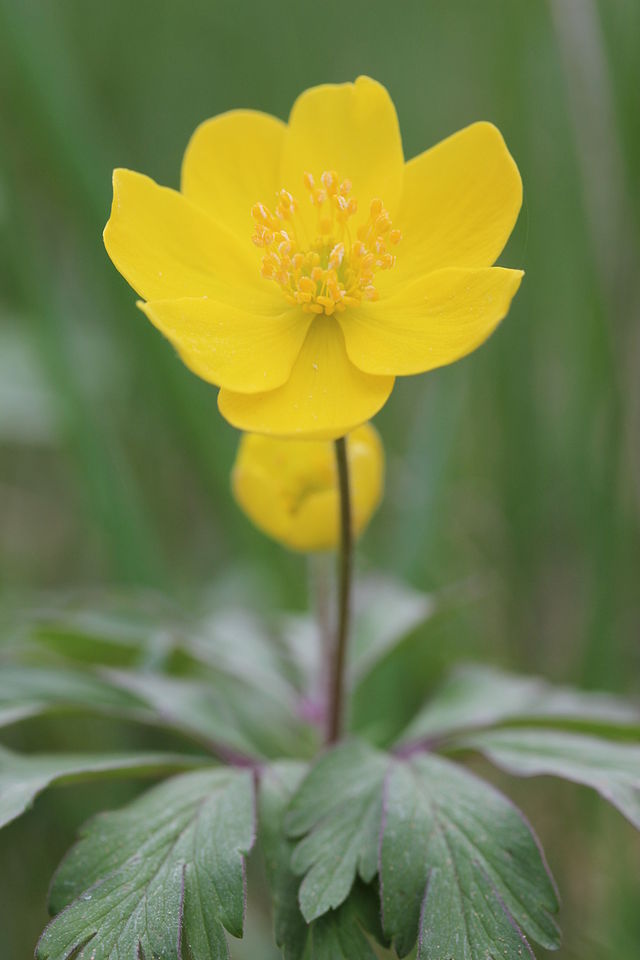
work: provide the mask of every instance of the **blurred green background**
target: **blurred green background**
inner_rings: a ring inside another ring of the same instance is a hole
[[[388,571],[427,591],[464,583],[466,600],[433,623],[386,665],[375,687],[376,709],[393,711],[405,692],[408,664],[417,697],[435,683],[446,664],[465,657],[485,660],[565,682],[638,694],[640,667],[640,5],[637,0],[452,0],[282,2],[27,0],[0,0],[0,601],[5,619],[46,591],[106,584],[156,588],[188,606],[212,581],[257,576],[271,602],[302,607],[306,601],[305,565],[256,533],[231,502],[228,477],[238,436],[217,414],[215,391],[188,373],[134,305],[135,296],[108,261],[100,237],[110,207],[112,167],[127,166],[177,187],[182,151],[200,120],[233,107],[249,106],[285,117],[296,95],[309,85],[369,74],[386,84],[397,106],[408,157],[475,119],[491,119],[501,128],[526,185],[524,211],[502,261],[528,273],[507,320],[484,349],[454,367],[400,383],[377,421],[389,455],[386,500],[362,545],[362,564]],[[538,826],[563,895],[564,958],[637,960],[640,949],[640,844],[621,817],[577,790],[546,781],[509,788]],[[125,787],[95,787],[45,797],[30,814],[0,837],[0,927],[6,960],[28,958],[42,924],[47,880],[79,824],[91,812],[128,796]],[[138,734],[99,723],[80,732],[63,724],[12,731],[8,742],[29,748],[56,745],[131,746]],[[271,956],[255,945],[250,956]]]

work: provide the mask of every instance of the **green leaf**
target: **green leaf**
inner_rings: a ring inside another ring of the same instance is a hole
[[[102,598],[103,610],[85,606],[38,612],[28,632],[29,639],[50,651],[82,663],[118,667],[152,666],[156,668],[169,666],[176,654],[186,655],[216,673],[234,676],[291,704],[295,702],[295,689],[288,676],[289,667],[283,642],[268,630],[263,620],[248,609],[227,605],[201,617],[185,618],[154,594],[140,594],[126,599],[105,594]]]
[[[314,616],[301,613],[283,613],[279,622],[279,631],[294,673],[295,683],[300,695],[317,702],[322,694],[322,642],[318,622]]]
[[[18,755],[0,747],[0,828],[22,814],[40,793],[50,786],[117,776],[153,776],[200,764],[201,760],[184,756],[157,753],[123,754],[106,756],[90,755]]]
[[[217,671],[222,671],[251,685],[261,692],[266,692],[291,707],[295,705],[298,695],[294,684],[289,676],[291,669],[287,659],[287,651],[281,638],[268,630],[265,622],[252,612],[239,608],[228,608],[220,610],[196,623],[184,638],[184,647],[202,663]]]
[[[187,677],[173,677],[151,672],[109,671],[107,675],[112,683],[138,697],[155,716],[157,721],[205,743],[218,755],[226,755],[230,752],[253,758],[303,755],[311,749],[314,741],[305,725],[298,721],[288,709],[272,698],[231,677],[202,679]]]
[[[432,616],[436,609],[436,603],[430,595],[423,594],[393,580],[379,576],[372,576],[358,582],[354,593],[350,648],[349,646],[348,682],[351,687],[356,687],[387,654],[415,629]],[[320,660],[321,648],[318,635],[318,625],[314,617],[303,615],[286,615],[281,624],[284,643],[297,670],[300,690],[310,696],[317,695],[317,681],[322,672]]]
[[[552,730],[519,728],[488,731],[463,739],[460,744],[480,751],[492,762],[509,773],[525,777],[543,775],[550,775],[591,787],[616,807],[636,828],[640,829],[640,746],[636,744],[617,743],[594,737]]]
[[[81,839],[62,864],[53,882],[50,907],[56,915],[45,931],[36,949],[36,960],[109,960],[116,957],[138,960],[225,960],[229,957],[224,928],[236,937],[242,935],[244,912],[244,856],[251,848],[254,836],[253,785],[251,772],[234,769],[216,769],[185,774],[158,786],[120,811],[99,815],[86,828]]]
[[[509,723],[560,726],[591,731],[607,731],[612,735],[623,737],[636,737],[640,735],[640,710],[621,699],[606,694],[581,691],[554,686],[539,678],[519,676],[480,666],[468,665],[457,670],[418,714],[399,739],[402,744],[445,738],[462,730],[469,730]]]
[[[559,946],[558,930],[551,916],[558,908],[555,889],[536,839],[522,814],[496,790],[458,766],[434,755],[421,755],[394,765],[386,781],[381,858],[381,885],[384,928],[402,958],[418,943],[417,960],[501,960],[506,957],[534,956],[526,938],[530,936],[549,950]]]
[[[291,800],[305,773],[305,766],[289,762],[281,762],[264,769],[260,780],[259,803],[260,838],[264,853],[267,876],[272,896],[276,945],[281,949],[284,960],[373,960],[375,955],[363,930],[369,931],[380,943],[384,940],[380,923],[380,907],[377,889],[356,882],[347,901],[336,911],[330,911],[310,924],[305,923],[298,901],[299,877],[294,874],[290,864],[294,844],[286,835],[284,827],[286,812]]]
[[[304,876],[299,893],[300,906],[305,919],[309,922],[337,907],[347,898],[358,873],[365,883],[372,881],[377,871],[378,842],[382,805],[382,786],[390,759],[361,741],[353,740],[340,745],[323,755],[314,765],[294,795],[286,821],[287,831],[291,837],[303,837],[295,848],[291,862],[294,872]]]
[[[143,723],[169,727],[204,744],[215,753],[228,757],[233,754],[256,758],[277,755],[305,755],[313,750],[317,735],[284,704],[230,675],[214,675],[207,677],[172,677],[158,672],[104,669],[98,674],[91,668],[83,669],[67,666],[40,667],[5,664],[0,672],[0,727],[29,717],[78,711],[111,715]]]
[[[260,779],[258,802],[259,828],[260,840],[264,854],[266,872],[272,900],[275,941],[282,952],[284,960],[303,960],[309,935],[309,928],[301,913],[298,901],[298,890],[301,880],[292,872],[290,864],[294,844],[286,835],[284,825],[285,815],[291,799],[306,771],[306,765],[292,762],[281,762],[264,767]]]
[[[338,912],[344,911],[344,916],[353,916],[361,928],[367,932],[378,944],[386,948],[390,947],[390,942],[383,929],[382,923],[380,890],[377,876],[372,883],[366,884],[357,878],[348,899]],[[321,922],[327,917],[331,917],[330,913],[315,923]]]
[[[263,756],[270,746],[269,737],[275,738],[277,748],[289,753],[299,746],[295,723],[288,713],[253,691],[230,678],[225,682],[173,677],[154,672],[105,670],[99,675],[92,671],[63,667],[10,666],[4,666],[0,674],[0,726],[35,716],[78,711],[111,715],[173,729],[204,744],[216,754],[226,756],[236,753],[255,758]]]
[[[113,685],[136,696],[141,701],[157,722],[196,739],[205,744],[216,754],[223,755],[228,751],[234,751],[247,756],[256,758],[260,755],[251,742],[243,733],[236,722],[236,708],[223,691],[220,695],[212,686],[198,679],[172,677],[153,672],[131,671],[109,671],[108,676]]]
[[[313,923],[310,928],[311,946],[311,960],[376,960],[376,954],[364,932],[362,921],[356,902],[349,898],[339,909],[330,911]]]
[[[90,606],[86,599],[81,606],[77,600],[62,607],[36,610],[28,627],[27,639],[39,645],[42,656],[42,647],[65,658],[85,664],[117,666],[132,666],[166,651],[172,621],[166,603],[162,603],[162,618],[158,609],[162,601],[156,594],[127,595],[126,599],[113,594],[100,594],[100,607]]]
[[[382,576],[371,576],[357,584],[354,596],[354,607],[352,637],[350,648],[349,676],[352,686],[360,683],[383,658],[406,637],[432,616],[438,607],[433,596],[416,591],[397,581]]]
[[[117,688],[94,674],[68,668],[42,668],[22,666],[4,665],[0,671],[0,726],[6,726],[26,718],[56,712],[79,711],[102,712],[117,714],[124,714],[142,707],[141,701],[132,694]]]
[[[411,951],[418,940],[419,960],[486,960],[531,953],[527,935],[551,950],[558,945],[558,931],[551,914],[558,909],[555,890],[536,839],[521,813],[496,790],[445,759],[429,755],[402,761],[376,751],[361,741],[351,741],[332,749],[317,761],[294,793],[285,824],[290,835],[302,838],[294,849],[290,868],[304,876],[299,892],[300,910],[311,926],[311,943],[318,956],[368,957],[371,947],[362,929],[374,927],[376,910],[366,923],[356,909],[358,891],[373,880],[380,866],[384,931],[402,957]],[[297,952],[285,953],[286,960],[302,960],[303,933],[298,933]],[[289,909],[295,887],[290,878]]]

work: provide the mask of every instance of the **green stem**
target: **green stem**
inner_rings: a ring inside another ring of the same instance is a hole
[[[347,457],[346,441],[344,437],[335,441],[335,448],[340,498],[340,525],[341,535],[338,559],[338,618],[334,645],[329,666],[329,681],[326,743],[333,744],[340,738],[344,714],[346,657],[348,641],[352,574],[353,542],[349,473]]]

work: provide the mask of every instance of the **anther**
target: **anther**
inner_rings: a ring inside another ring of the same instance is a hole
[[[330,196],[331,195],[336,192],[337,186],[336,182],[337,180],[337,175],[335,171],[324,171],[321,176],[321,181]]]
[[[270,213],[262,203],[256,203],[252,209],[252,217],[266,225],[270,223],[271,219]]]
[[[345,250],[343,242],[334,246],[329,256],[329,263],[334,269],[338,269],[342,263],[344,256]]]
[[[316,231],[306,249],[300,247],[299,237],[305,235],[305,225],[297,223],[298,205],[294,196],[284,188],[277,191],[274,212],[262,203],[256,203],[250,210],[256,225],[252,238],[256,246],[263,248],[261,275],[281,286],[286,302],[297,305],[307,314],[330,316],[358,304],[364,299],[371,301],[379,299],[374,277],[377,270],[388,270],[394,266],[397,258],[387,250],[387,245],[397,245],[402,237],[400,230],[393,228],[389,214],[380,198],[370,200],[368,219],[357,228],[353,239],[346,222],[358,211],[357,199],[351,196],[352,184],[348,179],[340,180],[335,170],[324,170],[317,185],[312,172],[304,171],[303,181],[311,203],[318,211]]]
[[[315,294],[316,290],[316,283],[309,277],[302,277],[298,282],[298,288],[305,293],[311,294]]]

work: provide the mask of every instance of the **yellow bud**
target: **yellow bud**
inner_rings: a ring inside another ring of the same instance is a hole
[[[237,503],[259,529],[285,546],[298,551],[311,552],[334,549],[339,544],[339,494],[333,441],[289,440],[255,434],[243,434],[232,473],[232,490]],[[363,531],[381,501],[384,484],[384,452],[379,434],[370,423],[359,427],[347,436],[347,453],[349,468],[354,532],[356,536]]]

